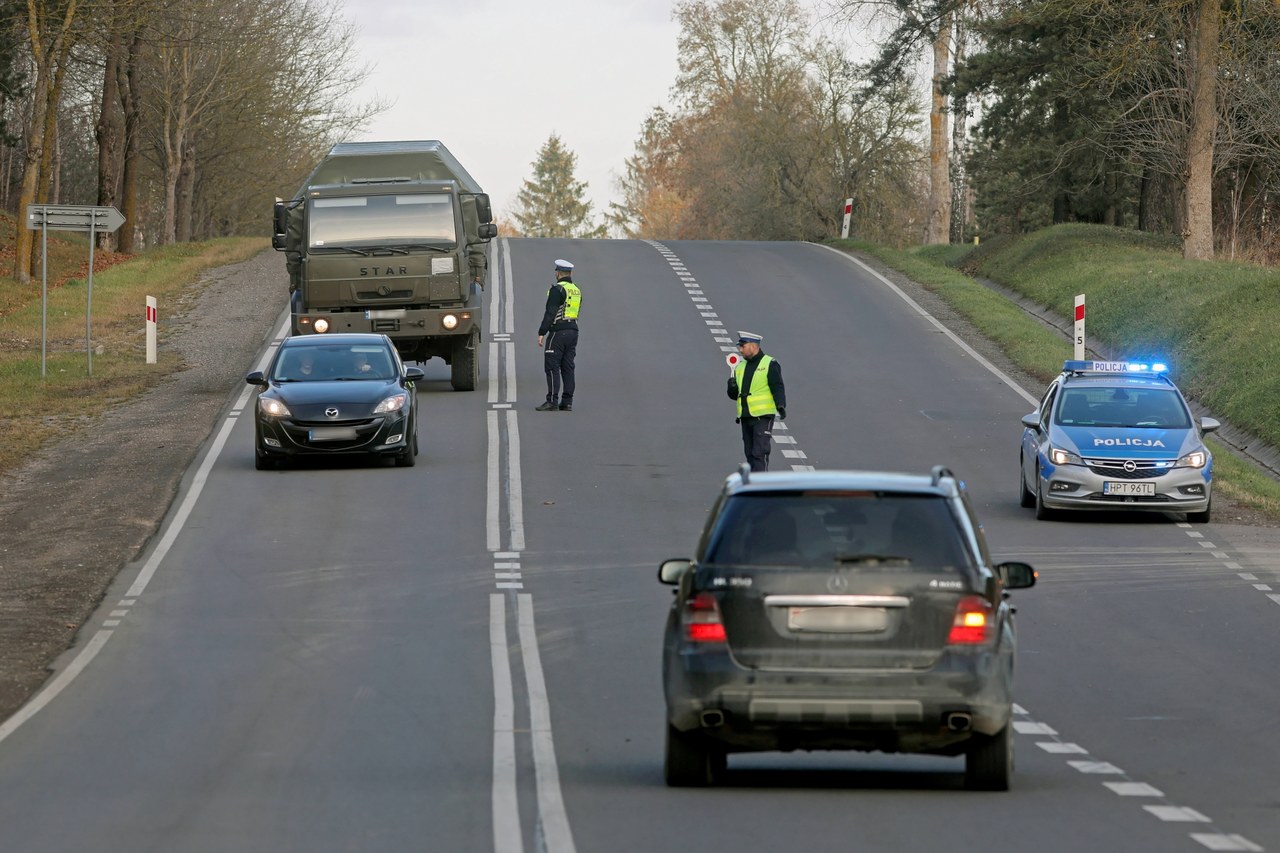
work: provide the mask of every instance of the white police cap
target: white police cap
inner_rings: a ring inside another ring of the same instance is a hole
[[[760,344],[762,341],[762,336],[755,333],[743,331],[738,331],[738,344],[751,343]]]
[[[557,271],[564,271],[568,272],[574,270],[574,264],[567,260],[561,259],[556,259],[554,262],[554,266]]]

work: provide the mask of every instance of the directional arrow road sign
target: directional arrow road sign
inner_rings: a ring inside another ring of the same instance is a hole
[[[27,229],[32,230],[39,230],[43,228],[48,230],[114,232],[125,222],[124,217],[116,208],[109,206],[67,205],[46,205],[32,204],[27,206]]]

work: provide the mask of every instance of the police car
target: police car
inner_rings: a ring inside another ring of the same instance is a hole
[[[1201,437],[1221,426],[1214,418],[1204,417],[1197,422],[1180,392],[1169,377],[1166,364],[1067,360],[1061,374],[1049,386],[1035,412],[1024,416],[1020,455],[1020,500],[1022,507],[1034,507],[1037,519],[1051,518],[1054,511],[1080,509],[1170,511],[1185,513],[1188,521],[1202,523],[1210,521],[1212,494],[1212,457]]]

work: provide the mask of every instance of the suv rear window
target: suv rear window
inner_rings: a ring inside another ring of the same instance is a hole
[[[967,566],[966,551],[945,499],[932,495],[865,492],[794,492],[745,494],[729,497],[709,541],[702,564],[827,566],[861,564],[935,572],[943,568],[957,569]]]

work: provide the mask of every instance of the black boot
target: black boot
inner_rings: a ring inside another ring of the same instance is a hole
[[[555,411],[559,409],[559,407],[555,401],[547,400],[542,404],[536,407],[535,406],[535,411],[545,412],[548,411]]]

